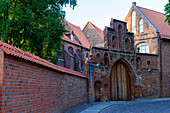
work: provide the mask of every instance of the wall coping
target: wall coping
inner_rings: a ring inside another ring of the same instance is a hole
[[[0,47],[2,50],[3,51],[7,54],[13,56],[18,57],[18,58],[26,60],[40,65],[56,70],[60,72],[69,74],[84,78],[88,78],[88,77],[81,73],[73,70],[67,69],[67,68],[56,65],[46,60],[32,54],[28,52],[22,50],[16,47],[15,47],[3,42],[0,39]]]

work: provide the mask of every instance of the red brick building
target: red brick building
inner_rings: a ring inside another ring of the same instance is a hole
[[[89,62],[91,62],[93,67],[93,71],[85,72],[92,80],[92,86],[89,85],[89,98],[95,101],[121,100],[132,100],[136,98],[151,98],[166,97],[170,97],[170,56],[170,52],[167,50],[170,45],[170,26],[166,23],[164,23],[165,15],[161,13],[148,9],[137,6],[135,2],[134,2],[124,22],[116,19],[111,19],[110,26],[105,28],[104,33],[104,47],[97,47],[95,42],[95,38],[98,43],[99,37],[95,37],[93,36],[97,31],[92,23],[88,22],[83,31],[92,46],[90,52],[90,58]],[[85,71],[91,68],[90,67],[87,63],[84,67]]]
[[[136,5],[136,2],[133,2],[132,6],[125,20],[128,24],[128,31],[130,31],[134,32],[135,48],[137,53],[138,52],[142,53],[145,51],[141,50],[145,47],[147,47],[148,48],[146,52],[146,53],[151,54],[149,53],[153,54],[158,55],[157,62],[158,60],[158,66],[160,78],[159,77],[160,87],[160,96],[163,97],[170,97],[170,57],[170,53],[168,50],[168,49],[170,45],[170,27],[167,22],[166,24],[164,21],[166,18],[166,16],[162,13],[148,9],[141,7]]]
[[[89,50],[90,44],[86,38],[84,34],[81,30],[80,27],[74,25],[67,21],[65,23],[66,28],[69,32],[65,34],[62,38],[64,42],[63,47],[62,45],[63,52],[62,50],[60,57],[59,55],[59,60],[58,65],[71,69],[77,71],[82,72],[82,66],[87,59],[88,61],[89,55]]]
[[[89,21],[88,21],[83,30],[82,30],[89,42],[91,46],[104,47],[104,34],[102,30],[97,27]]]

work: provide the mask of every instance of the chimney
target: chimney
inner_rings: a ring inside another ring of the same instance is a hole
[[[136,6],[136,2],[131,2],[133,3],[131,4]]]

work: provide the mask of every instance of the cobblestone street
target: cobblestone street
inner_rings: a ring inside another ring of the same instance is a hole
[[[117,101],[105,102],[101,102],[89,103],[83,104],[74,108],[75,109],[71,109],[64,113],[170,113],[170,98],[159,98],[157,99],[142,99],[134,101]]]
[[[170,100],[166,101],[162,101],[150,102],[135,102],[131,103],[131,102],[116,104],[110,106],[102,110],[100,113],[170,113]]]

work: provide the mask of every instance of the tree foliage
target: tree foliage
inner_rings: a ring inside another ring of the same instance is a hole
[[[165,23],[166,22],[168,22],[169,26],[170,24],[170,0],[169,1],[165,6],[165,9],[164,9],[166,17]]]
[[[75,9],[74,8],[75,5],[76,7],[76,0],[0,0],[0,32],[1,40],[9,44],[17,47],[25,51],[27,51],[39,56],[45,59],[50,60],[54,63],[56,63],[57,59],[57,55],[60,51],[61,46],[62,44],[62,40],[61,38],[66,31],[64,24],[63,24],[65,13],[62,8],[66,5],[69,4],[71,8]]]

